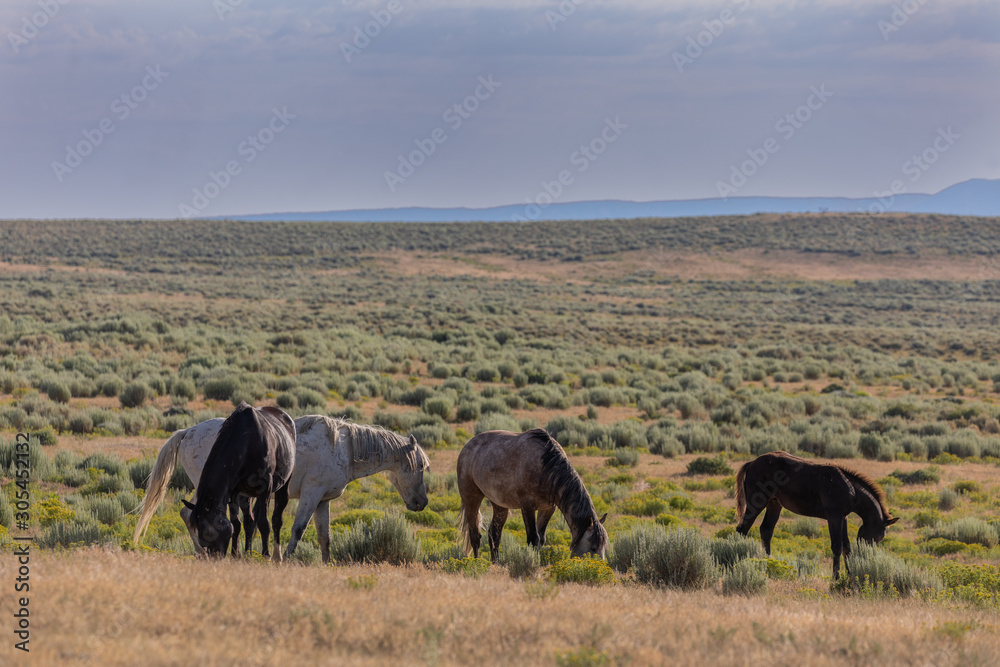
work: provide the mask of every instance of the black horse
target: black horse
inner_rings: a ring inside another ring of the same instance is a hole
[[[759,531],[766,552],[770,556],[770,542],[782,508],[801,515],[827,519],[833,555],[833,577],[838,578],[841,553],[848,556],[851,551],[847,527],[847,514],[857,513],[863,521],[857,538],[874,545],[884,538],[887,526],[894,524],[899,518],[890,518],[882,489],[866,475],[832,464],[813,463],[781,451],[764,454],[742,466],[736,475],[736,495],[738,522],[737,532],[746,535],[761,511],[767,510]]]
[[[227,508],[232,510],[234,519],[241,496],[256,499],[252,519],[261,534],[263,556],[269,556],[268,543],[270,528],[266,517],[270,496],[275,495],[275,505],[272,520],[274,527],[274,560],[280,560],[281,553],[278,547],[283,511],[288,501],[287,484],[293,471],[295,455],[295,426],[291,418],[283,411],[275,407],[253,408],[244,402],[239,405],[223,424],[207,458],[195,493],[196,503],[183,502],[191,512],[188,522],[196,544],[213,556],[224,556],[231,539],[236,554],[236,542],[233,525],[226,516]],[[248,522],[247,531],[251,535],[252,527]]]

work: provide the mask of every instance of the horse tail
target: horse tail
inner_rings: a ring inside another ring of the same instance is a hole
[[[464,498],[460,504],[459,513],[458,534],[459,548],[463,557],[467,557],[473,552],[471,534],[472,528],[467,521],[465,503]],[[477,510],[477,517],[476,522],[480,532],[483,530],[481,510]]]
[[[737,513],[738,525],[742,523],[743,518],[746,511],[746,499],[745,480],[748,469],[753,461],[750,461],[741,466],[737,473],[735,482],[736,500],[736,509]]]
[[[157,508],[164,498],[169,482],[176,468],[180,444],[186,432],[182,430],[175,433],[168,439],[161,449],[146,484],[146,493],[138,508],[139,517],[134,534],[133,543],[139,544]]]

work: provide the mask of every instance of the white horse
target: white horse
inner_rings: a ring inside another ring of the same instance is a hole
[[[429,469],[429,459],[412,434],[407,438],[388,430],[318,415],[307,415],[296,420],[296,449],[295,466],[288,487],[288,497],[300,499],[285,557],[292,555],[312,516],[315,524],[324,563],[329,561],[329,501],[340,496],[350,481],[384,471],[410,510],[419,511],[426,507],[427,499],[423,473]],[[178,460],[196,487],[206,460],[224,420],[218,417],[174,433],[162,447],[147,483],[147,491],[138,509],[139,517],[133,541],[139,543],[166,491]],[[180,511],[198,554],[201,550],[188,519],[190,511],[185,508]]]

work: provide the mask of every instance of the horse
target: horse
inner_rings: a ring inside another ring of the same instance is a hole
[[[409,509],[417,512],[426,507],[427,497],[423,474],[429,467],[429,459],[412,435],[406,438],[387,430],[318,415],[306,415],[296,420],[296,462],[288,488],[289,497],[300,499],[285,557],[292,555],[310,519],[313,515],[324,563],[329,561],[329,501],[340,496],[351,481],[384,471]],[[165,493],[178,461],[197,486],[206,458],[223,420],[211,419],[189,428],[175,432],[162,447],[147,483],[147,493],[140,506],[134,541],[138,544]],[[238,522],[234,520],[233,556],[237,554]],[[253,536],[248,527],[246,552]],[[187,510],[182,510],[182,518],[188,523]],[[194,539],[197,552],[200,548]]]
[[[207,457],[195,492],[196,502],[182,501],[190,513],[188,525],[196,544],[201,546],[211,557],[225,555],[234,531],[232,523],[226,518],[227,507],[235,512],[238,496],[248,496],[255,499],[254,512],[256,527],[261,532],[263,556],[268,556],[269,527],[266,515],[271,495],[275,494],[275,505],[273,517],[275,549],[274,560],[281,560],[279,547],[282,512],[288,500],[287,487],[295,461],[295,424],[284,411],[273,407],[255,408],[242,401],[222,424]]]
[[[827,519],[833,556],[833,578],[838,579],[841,554],[848,556],[851,552],[846,515],[856,512],[863,520],[857,539],[873,544],[881,542],[888,526],[895,524],[900,517],[890,517],[883,491],[880,486],[864,474],[833,464],[812,463],[781,450],[764,454],[742,466],[736,475],[737,532],[746,536],[761,511],[767,510],[759,531],[766,554],[770,555],[770,542],[782,508],[800,515]]]
[[[493,515],[488,534],[491,560],[497,563],[502,532],[511,509],[520,509],[527,534],[527,544],[537,548],[544,546],[547,525],[556,508],[560,509],[571,531],[571,552],[573,556],[592,554],[604,559],[609,537],[603,525],[607,514],[598,519],[593,503],[582,480],[569,461],[562,447],[544,429],[535,429],[520,434],[504,431],[487,431],[474,436],[461,450],[457,463],[457,483],[461,499],[459,514],[459,535],[464,553],[478,557],[482,526],[481,503],[485,496],[493,506]]]

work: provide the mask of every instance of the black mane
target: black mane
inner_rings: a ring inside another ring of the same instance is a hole
[[[546,446],[542,456],[542,469],[541,478],[542,484],[546,487],[551,501],[558,506],[563,513],[571,517],[574,522],[585,522],[596,516],[594,507],[582,479],[569,461],[562,447],[545,429],[537,428],[527,433]]]

